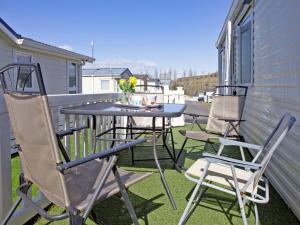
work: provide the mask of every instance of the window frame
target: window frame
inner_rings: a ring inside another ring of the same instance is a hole
[[[100,79],[100,87],[101,91],[105,92],[109,92],[110,90],[110,79]],[[102,89],[102,81],[108,81],[108,89]]]
[[[67,88],[68,94],[77,94],[78,92],[78,79],[79,81],[78,76],[78,63],[77,63],[74,61],[68,61],[67,64]],[[70,87],[70,76],[69,69],[70,65],[75,65],[75,80],[76,84],[75,87]]]
[[[234,83],[238,85],[250,86],[254,86],[254,31],[253,33],[254,26],[254,22],[253,9],[254,8],[250,7],[243,13],[239,16],[235,24],[235,28],[234,30],[238,28],[239,26],[240,32],[239,38],[238,42],[240,51],[239,52],[240,56],[239,57],[239,62],[240,66],[239,71],[240,75],[242,72],[242,66],[241,47],[242,44],[241,39],[242,34],[241,36],[242,31],[241,26],[243,23],[247,23],[247,20],[249,20],[250,26],[250,30],[251,34],[250,38],[251,42],[250,53],[250,68],[251,72],[250,77],[250,82],[244,83],[241,82],[237,82],[237,74],[234,74]],[[235,66],[235,62],[233,59],[233,66],[232,64],[233,71],[235,71],[234,66]],[[236,54],[235,50],[234,50],[232,55]],[[235,37],[233,41],[237,41]],[[233,43],[234,47],[235,43]]]

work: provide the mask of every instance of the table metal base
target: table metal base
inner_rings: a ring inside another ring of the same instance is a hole
[[[175,168],[176,166],[176,158],[175,154],[174,145],[172,146],[173,148],[174,157],[171,152],[166,145],[167,145],[165,141],[165,135],[163,129],[161,131],[157,136],[156,121],[156,117],[153,117],[152,122],[152,138],[153,154],[155,163],[157,167],[158,168],[162,183],[169,199],[172,205],[173,209],[177,209],[177,207],[174,199],[172,195],[166,179],[164,173],[163,169],[161,167],[157,153],[157,144],[156,142],[158,138],[162,135],[163,140],[163,144],[164,148],[166,146],[167,151],[170,156],[170,159],[174,162]],[[110,131],[114,132],[113,133],[113,137],[110,140],[112,141],[111,146],[112,148],[115,143],[116,139],[116,130],[119,129],[124,129],[124,128],[116,126],[116,116],[113,116],[113,127],[107,131],[104,132],[96,136],[98,137],[103,136],[101,135],[106,134]],[[128,139],[124,139],[125,142]],[[101,140],[105,140],[103,139],[101,138]],[[171,135],[173,136],[172,132]],[[130,138],[133,139],[133,137]]]

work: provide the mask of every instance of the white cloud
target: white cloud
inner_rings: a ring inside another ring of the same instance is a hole
[[[143,59],[133,60],[135,59],[106,59],[98,61],[97,61],[92,64],[88,64],[87,63],[86,68],[90,68],[109,67],[123,67],[128,68],[134,73],[139,73],[147,71],[151,71],[154,70],[155,67],[157,67],[157,63],[155,61]]]
[[[63,45],[57,47],[70,51],[73,51],[73,47],[69,45],[65,44]]]

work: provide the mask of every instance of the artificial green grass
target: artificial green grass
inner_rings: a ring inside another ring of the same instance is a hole
[[[194,186],[194,183],[186,179],[183,174],[174,170],[170,161],[161,161],[162,167],[166,168],[165,174],[178,208],[177,211],[173,209],[164,190],[157,170],[153,162],[138,162],[131,167],[129,153],[123,152],[119,158],[118,164],[123,168],[139,172],[152,171],[153,173],[150,177],[136,184],[129,188],[129,196],[133,204],[141,225],[145,224],[162,225],[173,225],[177,224],[184,209],[187,203],[187,200]],[[209,189],[200,204],[189,219],[186,224],[203,224],[207,225],[236,224],[242,224],[242,220],[240,216],[238,206],[235,202],[235,197],[213,190]],[[132,224],[131,220],[123,203],[118,196],[114,196],[94,206],[96,218],[88,218],[87,225],[98,224],[128,225]],[[259,206],[260,220],[260,224],[281,224],[299,224],[299,222],[272,187],[270,188],[270,201],[267,205]],[[190,140],[187,144],[185,149],[185,153],[181,159],[181,163],[187,168],[197,159],[200,157],[205,147],[204,143]],[[135,150],[137,158],[153,156],[151,149],[140,148]],[[178,132],[178,129],[174,129],[174,137],[176,144],[176,149],[179,149],[184,139]],[[249,224],[254,224],[253,208],[247,206],[246,210]],[[43,225],[50,224],[44,219],[40,218],[28,224]],[[228,148],[225,153],[238,157],[238,149]],[[58,214],[62,212],[60,208],[53,206],[48,211],[52,214]],[[59,225],[68,224],[68,220],[50,223]],[[162,156],[166,153],[160,149],[159,155]],[[227,210],[233,203],[233,207],[228,213]],[[206,151],[213,151],[210,147]]]

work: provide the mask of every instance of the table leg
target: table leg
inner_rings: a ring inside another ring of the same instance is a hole
[[[173,197],[170,190],[163,172],[158,159],[156,148],[156,127],[155,123],[156,119],[157,118],[153,117],[152,124],[153,135],[152,137],[153,147],[153,151],[155,162],[159,171],[161,179],[162,182],[169,199],[173,207],[173,209],[177,209],[177,207]]]
[[[231,126],[232,126],[235,131],[238,137],[239,136],[240,136],[239,132],[237,130],[235,124],[234,126],[234,122],[230,121]]]
[[[113,116],[113,139],[116,139],[116,116]],[[111,149],[114,145],[115,143],[115,141],[112,141],[111,145]]]
[[[231,124],[229,122],[224,133],[224,136],[222,137],[226,138],[228,134]]]
[[[162,120],[162,133],[163,147],[166,149],[174,164],[176,164],[176,159],[174,158],[176,158],[175,154],[174,143],[172,143],[172,147],[173,155],[171,152],[166,142],[167,137],[167,133],[165,131],[165,117],[163,117]],[[171,136],[173,142],[172,132],[171,135]]]
[[[129,122],[130,128],[130,137],[132,141],[133,138],[133,119],[132,117],[128,117],[130,118],[130,124]],[[131,156],[131,162],[133,166],[135,162],[134,157],[134,148],[132,147],[130,148]]]

